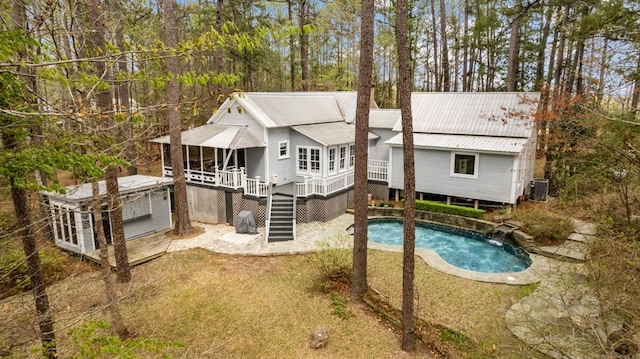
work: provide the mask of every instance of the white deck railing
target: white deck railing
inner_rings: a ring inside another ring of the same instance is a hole
[[[374,160],[368,160],[368,167],[367,174],[369,180],[384,181],[388,181],[388,171],[389,163],[388,161]]]
[[[270,183],[260,182],[260,176],[253,179],[247,177],[243,168],[224,171],[218,170],[211,172],[189,169],[185,169],[185,180],[189,183],[200,183],[205,185],[225,187],[236,189],[243,188],[246,194],[261,197],[267,197]],[[315,178],[313,177],[305,178],[304,182],[295,184],[295,193],[297,197],[304,197],[315,195],[326,196],[339,191],[352,187],[354,183],[354,171],[349,172],[326,178]],[[389,165],[388,161],[373,160],[369,160],[368,163],[367,175],[369,180],[382,181],[388,181],[388,169]],[[163,171],[164,175],[168,177],[172,177],[172,167],[164,166]]]
[[[319,195],[324,196],[352,187],[354,183],[354,178],[353,171],[327,178],[305,178],[304,182],[300,183],[296,183],[296,196],[301,197],[305,197],[313,195]]]

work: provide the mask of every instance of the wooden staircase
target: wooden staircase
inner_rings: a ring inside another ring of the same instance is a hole
[[[295,219],[294,206],[293,202],[294,198],[287,196],[277,195],[273,195],[271,199],[270,223],[267,238],[267,242],[275,242],[293,240],[295,228],[294,223]]]

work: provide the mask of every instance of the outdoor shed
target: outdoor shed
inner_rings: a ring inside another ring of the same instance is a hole
[[[533,179],[536,143],[535,115],[539,98],[539,93],[413,93],[412,106],[416,175],[416,191],[421,195],[446,197],[448,203],[454,200],[472,200],[476,207],[480,202],[503,204],[515,204]],[[395,190],[395,197],[399,198],[404,185],[402,133],[385,142],[391,147],[390,158],[389,188]],[[403,129],[399,120],[393,130],[399,132]]]
[[[170,189],[174,181],[170,178],[166,178],[142,175],[134,175],[118,179],[125,237],[128,240],[172,228],[170,197]],[[43,193],[48,197],[55,240],[56,244],[61,248],[82,254],[94,251],[98,248],[97,236],[94,232],[94,217],[91,211],[92,191],[91,182],[79,185],[66,187],[66,194],[47,192]],[[106,206],[106,186],[105,181],[99,181],[99,190],[103,204],[103,225],[108,243],[111,243],[111,222],[109,213]]]

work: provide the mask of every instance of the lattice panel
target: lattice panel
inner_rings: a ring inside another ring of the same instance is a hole
[[[372,194],[373,198],[373,199],[380,200],[389,200],[389,189],[387,184],[372,183],[368,183],[368,193]]]
[[[307,214],[308,210],[307,205],[307,201],[303,200],[298,200],[297,204],[296,205],[296,221],[299,223],[306,223],[310,222],[306,219],[308,218]]]
[[[238,215],[241,210],[243,210],[242,206],[243,202],[243,197],[242,193],[238,192],[234,192],[233,194],[232,192],[233,212],[233,224],[235,225]]]
[[[217,219],[217,224],[220,224],[225,223],[226,219],[226,202],[224,192],[225,191],[215,190],[216,191]]]

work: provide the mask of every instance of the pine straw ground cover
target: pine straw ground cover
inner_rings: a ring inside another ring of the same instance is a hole
[[[367,309],[347,304],[348,320],[335,315],[336,298],[318,289],[317,281],[318,269],[311,256],[247,257],[220,255],[201,249],[169,254],[133,269],[133,283],[119,288],[124,294],[122,307],[126,325],[141,338],[151,338],[184,343],[183,347],[168,348],[166,352],[177,357],[198,358],[414,358],[433,357],[431,351],[422,345],[416,353],[408,354],[399,350],[399,335],[389,324]],[[465,332],[471,339],[462,345],[459,357],[531,357],[536,354],[509,335],[504,323],[504,314],[508,307],[522,295],[522,288],[474,282],[436,272],[418,259],[416,263],[417,307],[422,318]],[[49,291],[55,314],[60,357],[69,357],[78,352],[68,332],[82,322],[107,319],[103,310],[104,292],[97,268],[51,286]],[[11,357],[38,357],[29,349],[38,345],[37,334],[33,321],[33,303],[29,292],[0,301],[1,345]],[[401,258],[398,254],[370,251],[370,284],[391,301],[391,305],[399,306],[401,289]],[[309,347],[309,336],[317,326],[327,327],[330,337],[329,344],[325,349],[314,350]],[[455,343],[458,338],[455,333],[444,333],[442,337]]]

